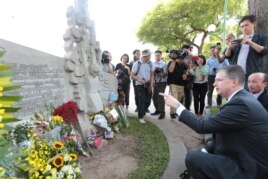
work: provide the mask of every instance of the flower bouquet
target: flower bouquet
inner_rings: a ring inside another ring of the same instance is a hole
[[[25,178],[35,179],[36,178],[82,178],[78,156],[81,154],[89,156],[84,150],[79,142],[80,135],[76,133],[74,128],[70,122],[70,115],[66,116],[55,115],[49,116],[44,115],[44,113],[38,112],[31,118],[31,124],[25,123],[18,124],[10,133],[7,137],[14,144],[21,147],[22,154],[13,164],[22,174],[19,176],[26,176]],[[30,141],[25,145],[18,145],[25,141]],[[66,121],[62,116],[67,117]]]

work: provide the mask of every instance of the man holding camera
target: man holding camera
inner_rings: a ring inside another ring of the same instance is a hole
[[[187,69],[187,65],[184,60],[184,58],[188,55],[186,51],[182,50],[169,50],[169,57],[173,60],[168,63],[168,71],[167,84],[169,85],[170,93],[171,95],[180,101],[182,101],[184,94],[184,88],[185,82],[187,75],[186,76]],[[176,109],[174,108],[170,108],[170,116],[173,120],[174,119],[176,118]]]
[[[155,54],[155,61],[153,64],[153,75],[155,84],[153,90],[153,103],[155,107],[155,112],[150,114],[153,115],[159,115],[159,120],[164,119],[165,115],[165,107],[164,98],[158,94],[160,93],[164,93],[166,88],[167,76],[166,78],[167,72],[167,66],[165,62],[161,59],[162,55],[162,51],[158,50],[156,50],[154,54]]]
[[[140,60],[141,56],[141,51],[139,49],[135,49],[133,52],[133,60],[130,62],[129,67],[130,65],[130,70],[132,70],[132,67],[135,62]],[[134,96],[136,107],[135,112],[138,112],[138,99],[137,88],[135,84],[135,80],[132,81],[134,92]]]
[[[151,86],[153,86],[153,77],[152,64],[150,61],[151,55],[151,51],[148,49],[146,49],[142,51],[142,58],[134,63],[131,72],[131,76],[134,81],[135,79],[135,84],[137,89],[138,101],[138,114],[139,122],[142,124],[146,123],[144,119],[143,118],[145,115],[146,111],[150,105],[151,101],[152,92],[151,90]]]
[[[187,76],[184,88],[184,104],[187,110],[190,110],[190,108],[192,100],[192,91],[194,79],[194,77],[190,72],[189,74],[189,69],[187,72]],[[192,56],[193,58],[192,52],[193,46],[192,46],[189,44],[185,44],[182,46],[182,50],[186,51],[188,55],[184,59],[188,66],[189,67],[192,62]]]
[[[243,34],[243,38],[241,39],[235,40],[228,44],[227,43],[228,47],[225,53],[226,58],[230,59],[230,63],[233,64],[240,65],[243,69],[246,75],[245,88],[246,89],[248,89],[247,82],[248,76],[256,72],[263,72],[263,57],[268,54],[268,35],[256,32],[255,32],[257,20],[255,16],[253,15],[247,15],[243,17],[242,17],[239,23],[240,28]]]
[[[207,108],[210,108],[212,105],[212,99],[214,87],[213,85],[215,81],[215,78],[217,70],[218,69],[229,65],[229,63],[227,59],[224,59],[221,63],[220,50],[220,44],[218,44],[210,47],[211,57],[207,59],[206,65],[208,66],[208,84],[207,103]],[[220,107],[222,103],[222,97],[219,95],[217,95],[217,100],[216,98],[217,103],[217,106]]]

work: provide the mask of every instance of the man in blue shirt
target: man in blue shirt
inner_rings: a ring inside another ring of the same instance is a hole
[[[167,82],[167,64],[161,59],[162,55],[162,51],[158,50],[156,50],[154,54],[155,54],[155,62],[153,63],[154,83],[155,84],[153,90],[153,103],[155,107],[155,112],[150,114],[152,115],[156,115],[160,114],[158,118],[159,120],[164,119],[165,115],[165,107],[164,98],[158,94],[161,93],[159,92],[164,93],[166,88]]]
[[[134,81],[135,79],[135,84],[137,88],[138,102],[138,115],[139,121],[142,125],[143,124],[147,122],[142,118],[145,116],[146,111],[150,105],[152,93],[151,88],[154,84],[153,77],[152,64],[150,61],[151,55],[151,51],[148,49],[146,49],[142,51],[142,58],[134,63],[131,72],[131,76]]]
[[[229,65],[229,63],[227,59],[223,59],[223,61],[221,61],[220,53],[220,49],[218,45],[213,45],[212,47],[211,45],[210,51],[212,56],[211,57],[207,59],[206,65],[207,65],[209,69],[208,72],[208,85],[207,102],[207,106],[209,109],[212,105],[212,99],[214,87],[213,85],[215,81],[215,77],[216,75],[217,69],[222,68]],[[222,103],[222,97],[219,95],[217,95],[217,100],[216,98],[217,104],[217,106],[220,107]]]

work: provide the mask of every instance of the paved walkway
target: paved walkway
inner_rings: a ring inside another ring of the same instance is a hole
[[[176,119],[171,119],[169,113],[170,109],[166,106],[166,117],[162,120],[157,120],[158,116],[151,116],[148,112],[144,119],[153,123],[161,129],[167,139],[170,151],[170,158],[168,166],[162,178],[163,179],[178,179],[180,174],[186,169],[185,164],[185,157],[188,150],[199,148],[202,144],[204,137],[203,135],[198,134],[187,126],[180,122]],[[134,113],[136,107],[134,103],[134,98],[132,89],[131,88],[130,97],[130,103],[129,108],[126,115],[138,117],[135,111]],[[150,108],[149,107],[150,112],[154,112],[155,110],[152,102]]]

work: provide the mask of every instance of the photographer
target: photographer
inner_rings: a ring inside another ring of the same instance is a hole
[[[165,92],[167,79],[166,74],[167,76],[167,67],[166,63],[162,60],[161,59],[162,55],[162,51],[158,50],[156,50],[154,54],[155,54],[155,61],[153,64],[153,79],[155,83],[153,90],[153,103],[155,107],[155,112],[150,114],[152,115],[156,115],[160,114],[158,119],[164,119],[165,115],[165,107],[164,98],[158,94],[161,93],[159,92],[163,93]]]
[[[194,79],[194,75],[192,74],[187,70],[187,77],[185,82],[184,91],[184,104],[187,110],[190,110],[190,108],[192,100],[192,91]],[[193,47],[189,44],[184,44],[181,49],[186,51],[188,55],[187,55],[184,60],[186,63],[188,68],[192,62],[192,56],[193,58],[192,51]]]
[[[120,59],[121,63],[118,63],[116,66],[115,71],[117,71],[118,86],[122,86],[121,87],[125,95],[125,104],[127,110],[129,105],[129,101],[130,83],[130,72],[131,74],[130,68],[128,64],[129,60],[129,58],[128,54],[123,54]]]
[[[174,97],[180,101],[182,101],[182,99],[184,95],[184,88],[185,82],[187,75],[186,76],[187,67],[186,62],[185,64],[184,58],[188,55],[186,51],[182,50],[168,50],[169,54],[169,57],[173,60],[168,63],[168,70],[167,83],[169,86],[170,90],[170,94]],[[174,108],[170,108],[170,117],[173,119],[177,118],[176,117],[176,109]]]
[[[222,68],[229,65],[229,63],[227,59],[223,59],[225,60],[221,62],[221,61],[219,58],[220,55],[219,55],[221,48],[220,50],[220,45],[219,43],[216,45],[214,45],[210,47],[211,57],[207,59],[206,65],[208,66],[208,84],[207,103],[207,108],[210,108],[212,105],[212,99],[214,87],[213,85],[215,81],[215,77],[216,75],[217,69]],[[222,97],[219,95],[217,95],[217,100],[216,98],[217,104],[217,106],[220,107],[222,103]]]
[[[140,60],[141,58],[141,51],[139,49],[135,49],[133,52],[133,60],[129,63],[130,69],[131,71],[132,69],[132,67],[135,62]],[[132,83],[134,91],[134,95],[135,103],[136,107],[135,112],[138,112],[138,99],[137,88],[135,84],[135,80],[133,80]],[[145,112],[149,112],[148,110]]]
[[[114,67],[111,63],[112,57],[111,53],[108,51],[103,51],[102,56],[101,62],[103,67],[103,72],[110,73],[110,74],[114,74]]]
[[[152,93],[151,88],[152,87],[154,82],[153,79],[152,63],[150,61],[151,55],[151,51],[148,49],[146,49],[142,51],[142,58],[134,63],[131,72],[131,77],[134,81],[135,79],[135,84],[137,89],[138,101],[138,114],[139,122],[142,124],[147,123],[144,119],[145,114],[148,109],[149,105],[150,107]]]
[[[248,91],[247,80],[249,75],[256,72],[263,72],[264,70],[264,60],[268,59],[267,58],[263,58],[268,54],[268,37],[267,33],[262,33],[254,31],[256,30],[257,20],[255,15],[247,15],[243,17],[242,17],[239,23],[240,29],[243,35],[242,39],[235,40],[228,44],[228,45],[227,49],[225,53],[226,57],[230,59],[230,63],[242,66],[243,69],[246,74],[245,89],[247,89]]]

